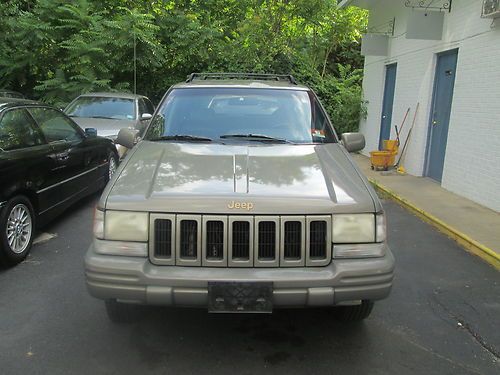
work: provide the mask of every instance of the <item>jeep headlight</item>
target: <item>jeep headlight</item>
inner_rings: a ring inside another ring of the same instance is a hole
[[[387,238],[386,231],[386,223],[385,216],[383,213],[379,213],[377,214],[376,215],[376,242],[382,242],[386,241],[386,236]]]
[[[148,228],[149,218],[148,213],[140,212],[118,211],[103,211],[96,208],[94,216],[94,249],[97,254],[111,255],[134,256],[146,257],[148,250]]]
[[[109,210],[105,212],[104,227],[104,239],[109,240],[125,241],[146,242],[148,239],[148,213],[143,212],[121,211],[115,211]]]
[[[99,239],[103,239],[104,237],[104,212],[96,208],[94,212],[94,217],[93,232],[95,237]]]
[[[375,242],[375,218],[374,214],[333,214],[332,233],[332,242],[341,244],[344,243],[371,243]]]
[[[334,246],[333,247],[333,258],[364,258],[381,257],[385,255],[385,246],[383,243],[386,239],[386,227],[384,214],[381,212],[376,214],[355,214],[349,215],[345,214],[339,215],[333,215],[332,233]]]

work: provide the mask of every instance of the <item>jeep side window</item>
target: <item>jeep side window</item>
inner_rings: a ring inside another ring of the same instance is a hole
[[[334,138],[334,135],[326,117],[322,109],[315,96],[311,93],[310,95],[312,116],[311,128],[311,132],[313,137],[314,142],[325,142],[326,139]]]

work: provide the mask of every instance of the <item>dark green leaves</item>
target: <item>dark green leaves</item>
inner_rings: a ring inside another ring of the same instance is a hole
[[[136,48],[137,92],[159,100],[171,84],[184,80],[187,74],[197,71],[291,73],[301,82],[311,86],[316,90],[338,129],[353,130],[364,111],[361,98],[360,79],[363,60],[359,53],[359,37],[366,27],[367,13],[357,8],[338,9],[333,0],[162,0],[156,1],[116,0],[6,0],[0,8],[0,87],[20,91],[33,98],[40,99],[61,106],[83,92],[118,90],[132,91],[134,80],[134,44]]]

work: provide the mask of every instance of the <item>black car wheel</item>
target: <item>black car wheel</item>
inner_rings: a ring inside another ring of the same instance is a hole
[[[107,181],[111,180],[112,177],[114,173],[115,173],[118,166],[118,158],[116,154],[115,153],[111,151],[109,154],[108,161],[108,170]]]
[[[9,200],[3,209],[0,215],[0,262],[6,265],[14,265],[25,259],[31,248],[33,240],[35,228],[35,220],[33,207],[28,199],[23,196],[18,196]]]

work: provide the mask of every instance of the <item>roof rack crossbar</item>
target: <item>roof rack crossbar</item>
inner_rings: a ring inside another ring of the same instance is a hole
[[[292,75],[278,74],[251,73],[250,73],[192,73],[187,76],[186,83],[191,82],[196,79],[200,80],[215,79],[246,79],[267,80],[271,80],[280,81],[285,80],[295,85],[298,83]]]

